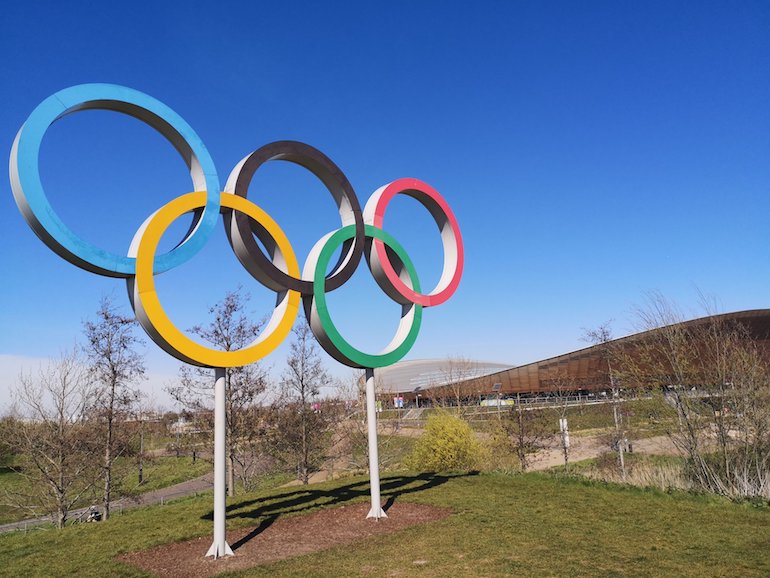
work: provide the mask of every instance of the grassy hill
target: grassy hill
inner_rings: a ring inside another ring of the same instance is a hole
[[[548,576],[770,576],[770,509],[732,503],[718,498],[677,493],[665,493],[538,474],[515,476],[496,474],[434,476],[402,474],[383,477],[383,498],[449,507],[454,513],[449,518],[384,536],[242,572],[237,576],[426,576],[430,577],[535,575]],[[132,511],[101,524],[80,524],[61,531],[45,530],[0,536],[0,576],[142,576],[139,571],[113,559],[118,554],[211,533],[211,495],[204,495],[161,506]],[[254,526],[267,517],[299,516],[319,508],[368,500],[368,485],[363,477],[300,488],[285,488],[234,498],[229,507],[229,526]]]
[[[177,458],[166,456],[147,459],[144,468],[144,484],[138,485],[136,466],[132,460],[120,457],[116,460],[114,466],[114,495],[116,500],[123,496],[144,493],[176,484],[212,472],[212,464],[202,460],[193,461],[186,457]],[[12,493],[23,490],[27,482],[23,476],[6,467],[0,469],[0,499],[8,492]],[[13,507],[7,504],[0,503],[0,523],[14,522],[31,516],[28,512]],[[85,496],[76,507],[83,507],[100,503],[99,484],[94,491]]]

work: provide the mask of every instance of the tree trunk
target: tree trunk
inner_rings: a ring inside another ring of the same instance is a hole
[[[228,494],[229,497],[233,497],[235,494],[235,485],[234,466],[235,462],[231,447],[227,455],[228,464],[227,478]]]
[[[526,435],[524,421],[523,408],[521,407],[520,398],[516,400],[517,402],[518,439],[518,444],[517,451],[520,462],[520,468],[522,472],[526,472],[527,468],[526,443]]]
[[[66,522],[67,514],[66,497],[63,489],[65,484],[64,477],[64,458],[60,446],[58,469],[59,467],[58,486],[55,490],[57,501],[57,528],[60,529],[64,528]]]
[[[565,472],[569,474],[569,455],[568,448],[566,444],[566,436],[562,433],[562,447],[563,451],[564,461]]]
[[[112,408],[110,408],[107,420],[107,439],[105,448],[104,469],[105,482],[104,485],[103,508],[103,521],[109,520],[111,495],[112,473],[112,468],[113,422]]]
[[[143,416],[140,416],[140,444],[138,464],[138,483],[139,485],[143,484],[143,470],[144,436],[144,423]]]
[[[55,489],[57,501],[57,528],[62,529],[66,523],[67,511],[65,500],[65,493],[63,489],[65,485],[64,474],[64,469],[66,457],[64,452],[63,443],[65,432],[65,419],[63,414],[60,410],[58,419],[58,453],[57,457],[58,477],[58,485]]]
[[[624,455],[625,449],[625,436],[620,427],[620,421],[618,413],[618,392],[613,391],[613,396],[615,399],[613,403],[613,412],[616,434],[619,463],[621,470],[622,480],[626,482],[626,472]]]
[[[303,401],[303,406],[302,410],[303,414],[301,429],[302,457],[301,472],[303,485],[307,485],[309,483],[308,464],[308,454],[307,429],[307,418],[306,409]]]
[[[111,491],[111,484],[112,480],[111,475],[111,462],[112,458],[111,451],[111,447],[108,445],[105,451],[105,481],[104,486],[103,509],[103,520],[108,520],[110,511]],[[107,438],[112,438],[109,434]]]
[[[235,448],[234,432],[235,428],[235,418],[232,400],[232,370],[226,370],[226,438],[227,486],[227,495],[232,498],[235,494],[234,454]]]
[[[566,420],[566,401],[565,405],[562,410],[562,418],[564,421],[564,426],[561,432],[561,438],[564,461],[564,465],[565,473],[569,473],[569,437],[568,428]]]
[[[67,510],[65,506],[60,502],[58,507],[57,518],[57,528],[60,529],[64,528],[66,522],[67,514]]]

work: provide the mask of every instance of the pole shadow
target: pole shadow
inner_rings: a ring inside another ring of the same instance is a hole
[[[362,480],[328,490],[308,488],[299,489],[229,505],[227,509],[227,519],[259,520],[258,525],[248,534],[232,545],[233,550],[243,546],[266,530],[283,515],[299,513],[317,509],[321,507],[335,507],[340,505],[364,501],[370,494],[369,480]],[[445,474],[423,473],[412,476],[388,476],[381,479],[381,496],[387,497],[383,510],[388,511],[400,497],[426,491],[444,484],[451,479],[478,475],[478,471],[464,474]],[[213,521],[213,509],[201,518]]]
[[[256,527],[250,532],[248,534],[232,544],[231,549],[236,552],[241,547],[270,527],[279,517],[276,515],[273,516],[269,516],[262,519],[257,527]]]

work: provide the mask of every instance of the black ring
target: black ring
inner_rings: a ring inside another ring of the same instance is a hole
[[[281,160],[291,162],[306,168],[322,181],[334,198],[339,210],[343,226],[348,225],[351,215],[355,226],[355,237],[343,244],[340,257],[331,273],[327,276],[325,286],[326,291],[337,289],[353,275],[363,255],[365,240],[363,216],[357,196],[347,178],[335,163],[320,151],[309,145],[295,141],[278,141],[263,146],[244,158],[230,175],[225,190],[245,198],[253,176],[262,164],[272,160]],[[305,295],[313,295],[313,281],[294,278],[280,270],[264,253],[254,237],[251,220],[248,216],[233,210],[230,217],[225,216],[225,227],[228,238],[235,254],[246,270],[261,283],[275,291],[293,290]],[[273,252],[273,247],[267,246],[268,251]]]

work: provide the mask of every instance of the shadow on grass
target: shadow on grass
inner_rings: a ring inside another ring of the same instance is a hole
[[[259,525],[245,536],[231,545],[231,549],[235,552],[239,548],[244,545],[267,529],[280,517],[277,514],[267,516],[260,521]]]
[[[298,513],[322,507],[331,507],[349,503],[359,502],[370,495],[369,480],[363,480],[327,490],[314,489],[309,487],[253,500],[249,500],[228,506],[227,511],[228,519],[244,519],[259,520],[258,527],[232,545],[233,550],[243,546],[268,528],[283,515]],[[381,498],[387,498],[383,508],[386,512],[395,502],[401,496],[425,491],[441,485],[454,478],[477,475],[477,471],[466,474],[448,474],[444,475],[427,473],[410,476],[391,476],[381,479]],[[213,510],[201,518],[213,521]]]

